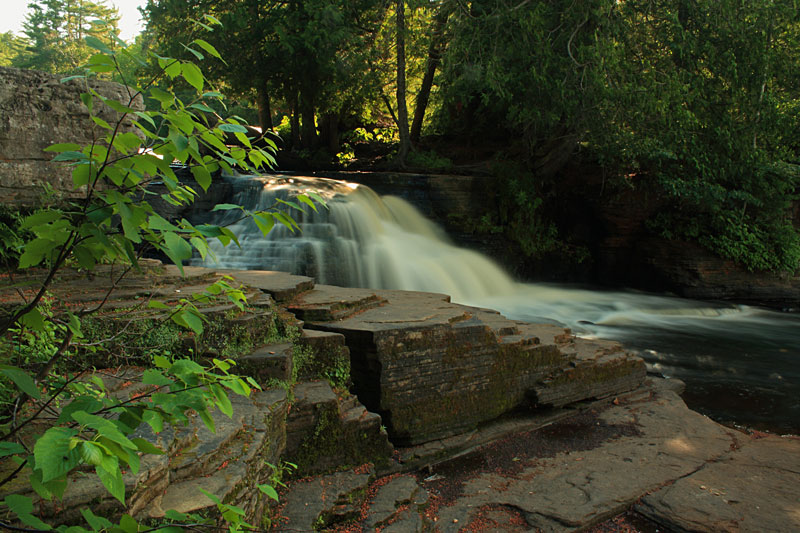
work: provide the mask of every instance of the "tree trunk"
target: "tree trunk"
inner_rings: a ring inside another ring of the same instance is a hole
[[[410,131],[410,141],[415,144],[419,142],[421,134],[421,130],[425,115],[433,83],[435,72],[441,60],[442,49],[444,42],[444,28],[451,12],[449,5],[445,4],[440,7],[433,21],[433,26],[425,71],[419,92],[417,96],[413,120]]]
[[[397,90],[396,94],[397,104],[397,115],[400,140],[400,144],[397,156],[397,161],[400,166],[405,166],[405,159],[408,154],[410,147],[410,137],[408,121],[408,112],[406,102],[406,83],[405,70],[406,66],[405,55],[405,23],[404,16],[405,0],[396,0],[396,24],[397,72]]]
[[[299,114],[297,93],[296,92],[292,95],[291,106],[291,115],[290,119],[291,133],[291,149],[293,150],[301,148],[300,135],[300,116]]]
[[[318,141],[317,136],[315,120],[315,107],[312,97],[305,91],[301,90],[300,97],[301,132],[301,139],[303,148],[311,150],[315,149],[318,145]]]
[[[272,119],[269,95],[263,83],[257,90],[257,103],[259,122],[263,134],[274,129],[274,125]]]
[[[322,116],[320,123],[320,142],[322,146],[326,147],[331,154],[336,154],[339,150],[339,137],[338,133],[339,117],[337,113],[327,113]]]

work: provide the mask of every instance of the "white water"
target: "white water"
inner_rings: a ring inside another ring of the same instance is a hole
[[[741,415],[742,406],[736,407],[736,419],[752,425],[770,416],[780,418],[772,427],[798,432],[800,416],[800,318],[794,314],[782,314],[745,306],[718,304],[631,292],[587,290],[550,285],[515,282],[489,257],[455,246],[439,228],[408,203],[397,197],[380,197],[366,186],[315,178],[246,178],[238,182],[240,191],[232,201],[251,210],[271,208],[277,198],[287,199],[298,192],[314,189],[327,199],[328,208],[295,217],[303,231],[295,234],[278,225],[264,238],[252,222],[237,222],[230,227],[240,237],[241,247],[212,245],[218,263],[203,263],[231,268],[281,270],[314,277],[319,283],[359,287],[416,290],[449,294],[455,302],[496,309],[511,318],[533,322],[550,322],[567,326],[580,335],[616,339],[642,351],[651,369],[687,380],[696,395],[708,389],[713,396],[699,401],[711,404],[719,401],[718,395],[736,393],[748,404],[765,404],[750,416]],[[737,404],[734,397],[707,411],[731,420],[734,415],[725,410]],[[223,212],[211,222],[224,225],[235,219],[235,212]],[[711,386],[724,384],[721,392]]]
[[[683,299],[626,292],[604,292],[516,282],[499,266],[486,256],[454,245],[442,230],[404,200],[390,196],[380,197],[366,186],[319,178],[284,177],[266,178],[242,177],[248,183],[232,201],[253,211],[269,209],[278,197],[284,200],[299,192],[314,190],[326,198],[328,209],[322,208],[316,213],[307,208],[305,214],[292,211],[303,231],[295,233],[278,224],[265,239],[252,221],[243,220],[229,227],[239,236],[241,247],[211,244],[216,259],[204,263],[228,268],[277,270],[312,276],[318,283],[357,287],[415,290],[449,294],[455,302],[498,309],[513,318],[554,322],[567,325],[588,335],[599,326],[618,326],[661,323],[689,325],[700,328],[723,319],[732,322],[753,316],[753,310],[745,306],[715,306]],[[221,224],[239,216],[237,211],[220,216],[214,223]]]

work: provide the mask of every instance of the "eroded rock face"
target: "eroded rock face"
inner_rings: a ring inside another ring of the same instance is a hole
[[[60,83],[60,76],[37,71],[0,67],[0,204],[32,204],[42,195],[44,182],[48,184],[58,193],[73,194],[70,166],[50,162],[55,154],[42,151],[51,144],[68,142],[82,144],[104,136],[107,132],[90,121],[88,109],[80,101],[80,93],[87,91],[83,79]],[[126,88],[118,83],[92,81],[90,86],[104,96],[127,104],[130,98]],[[98,116],[110,123],[116,121],[118,114],[97,101],[94,108]],[[143,102],[141,96],[134,99],[130,107],[143,109]],[[121,132],[132,131],[129,122]]]
[[[288,304],[288,308],[307,323],[305,327],[344,334],[351,354],[351,371],[356,394],[368,409],[381,415],[394,445],[413,445],[460,434],[521,406],[539,404],[558,406],[589,398],[602,397],[630,390],[640,385],[646,375],[643,361],[612,343],[589,342],[574,338],[569,331],[557,326],[524,324],[509,320],[494,311],[453,304],[446,295],[404,291],[377,291],[317,285]]]

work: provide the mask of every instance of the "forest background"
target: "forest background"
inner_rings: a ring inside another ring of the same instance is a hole
[[[800,181],[800,8],[795,0],[483,0],[479,1],[323,0],[149,0],[142,10],[146,26],[133,45],[136,49],[192,58],[195,53],[183,45],[198,38],[212,45],[227,60],[210,63],[205,75],[232,99],[214,110],[223,117],[240,116],[281,136],[280,162],[295,169],[369,168],[461,173],[488,173],[496,177],[498,203],[471,222],[477,230],[502,233],[530,258],[558,255],[577,262],[587,256],[557,222],[558,199],[566,168],[579,166],[588,178],[601,176],[609,192],[638,188],[663,201],[657,216],[650,220],[648,230],[663,237],[693,242],[750,270],[796,272],[800,258],[800,238],[790,210]],[[118,28],[118,13],[103,0],[40,0],[29,4],[23,35],[0,34],[0,64],[68,75],[78,73],[93,52],[84,41],[91,34],[113,49]],[[128,79],[146,79],[153,73],[133,62],[122,66]],[[208,13],[223,23],[214,29],[193,23]]]

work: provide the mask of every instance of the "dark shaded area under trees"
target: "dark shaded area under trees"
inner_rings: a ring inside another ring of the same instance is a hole
[[[223,116],[240,115],[282,136],[281,167],[302,170],[350,168],[493,174],[497,180],[497,200],[474,217],[475,232],[500,232],[528,258],[572,263],[588,260],[586,249],[561,219],[566,196],[608,194],[638,189],[644,197],[659,198],[657,214],[648,221],[647,231],[668,239],[693,242],[750,270],[796,272],[800,258],[800,240],[790,209],[797,194],[800,127],[800,12],[792,0],[625,0],[473,1],[305,0],[150,0],[143,10],[148,26],[135,45],[175,55],[191,53],[183,46],[197,37],[212,44],[226,60],[209,63],[208,78],[238,99],[215,110]],[[53,59],[51,43],[80,27],[62,1],[43,0],[28,14],[26,47],[9,34],[0,41],[0,60],[13,65],[67,73],[69,58]],[[101,2],[77,2],[78,7],[115,26],[114,14]],[[224,24],[213,29],[193,24],[209,13]]]

